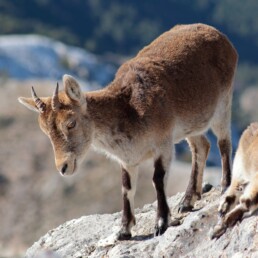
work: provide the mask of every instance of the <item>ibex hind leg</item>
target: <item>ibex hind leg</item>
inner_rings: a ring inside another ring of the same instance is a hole
[[[221,158],[222,171],[221,188],[223,193],[228,188],[231,182],[231,157],[232,153],[231,132],[231,109],[232,95],[230,91],[218,104],[211,124],[211,128],[217,138],[217,141],[220,152]]]
[[[179,212],[184,212],[191,211],[193,208],[195,201],[201,198],[202,190],[202,186],[203,172],[206,162],[210,147],[210,145],[207,139],[204,135],[198,135],[200,136],[196,136],[187,138],[188,143],[190,147],[192,154],[192,170],[190,179],[185,195],[182,200],[179,206]]]
[[[156,222],[154,232],[154,236],[158,236],[164,233],[169,225],[170,219],[170,211],[167,202],[166,192],[166,188],[168,176],[170,165],[172,158],[173,149],[173,145],[168,142],[162,145],[160,149],[156,155],[154,162],[154,166],[155,168],[153,178],[153,184],[156,191],[157,197],[157,209]]]

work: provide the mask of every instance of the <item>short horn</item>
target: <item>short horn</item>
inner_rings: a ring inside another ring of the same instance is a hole
[[[33,86],[32,85],[31,90],[32,97],[36,105],[36,106],[40,112],[40,113],[44,113],[46,110],[46,105],[37,95],[35,91]]]
[[[58,96],[59,86],[58,82],[57,81],[57,85],[52,98],[52,103],[51,103],[53,111],[58,111],[60,107],[60,104]]]

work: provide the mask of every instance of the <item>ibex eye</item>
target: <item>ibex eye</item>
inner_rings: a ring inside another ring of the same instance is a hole
[[[67,127],[69,129],[73,129],[76,125],[76,121],[73,121],[69,123],[68,122]]]

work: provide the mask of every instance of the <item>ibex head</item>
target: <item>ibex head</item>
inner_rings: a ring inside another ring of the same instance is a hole
[[[88,118],[86,98],[82,92],[78,83],[74,78],[68,75],[63,76],[64,91],[58,92],[58,83],[52,97],[39,98],[32,86],[32,98],[27,98],[21,97],[17,100],[28,108],[39,113],[39,119],[38,119],[41,130],[49,137],[54,150],[56,167],[62,175],[70,175],[74,173],[78,164],[83,158],[91,143],[93,132],[93,122]]]

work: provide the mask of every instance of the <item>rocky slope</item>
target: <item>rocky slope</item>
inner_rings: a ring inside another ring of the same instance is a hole
[[[226,233],[220,238],[216,240],[210,240],[209,236],[209,232],[212,226],[216,223],[217,217],[217,208],[220,196],[219,190],[214,188],[208,193],[204,194],[202,200],[197,202],[194,211],[183,216],[177,213],[178,205],[184,193],[180,193],[168,199],[172,217],[181,221],[179,226],[170,227],[162,236],[153,238],[152,234],[154,225],[155,215],[156,203],[146,205],[141,209],[137,209],[136,214],[137,224],[134,228],[133,235],[133,239],[129,241],[110,242],[110,236],[115,233],[119,225],[121,217],[121,213],[87,216],[72,220],[50,231],[31,247],[26,254],[26,258],[38,257],[41,252],[46,250],[54,252],[56,257],[76,258],[95,257],[186,257],[258,257],[258,219],[256,215],[247,217],[233,228],[228,229]]]

